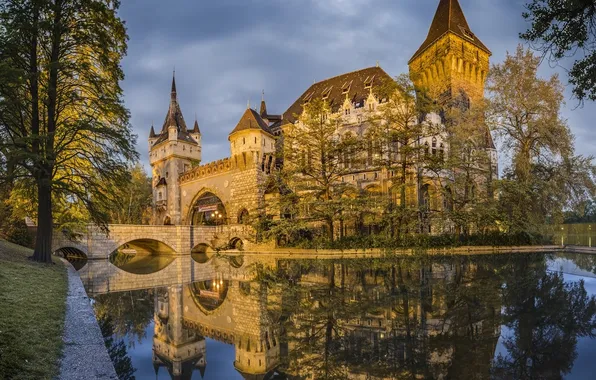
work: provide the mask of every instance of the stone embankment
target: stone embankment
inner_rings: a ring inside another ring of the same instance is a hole
[[[86,292],[79,276],[71,264],[63,260],[67,267],[69,284],[68,289],[63,339],[64,345],[60,368],[60,380],[90,379],[118,379],[115,369],[107,351],[102,334]]]

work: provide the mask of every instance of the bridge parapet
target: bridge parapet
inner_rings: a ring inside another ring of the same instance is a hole
[[[231,239],[240,239],[244,241],[247,237],[252,235],[252,229],[247,226],[224,225],[220,226],[156,225],[109,225],[107,234],[97,226],[89,225],[86,229],[77,239],[71,240],[64,234],[57,231],[54,235],[52,247],[54,252],[64,248],[75,248],[83,252],[88,258],[97,259],[104,259],[117,249],[127,243],[137,240],[155,241],[160,242],[168,246],[177,254],[189,254],[193,248],[200,244],[205,244],[213,248],[218,248],[227,245]]]

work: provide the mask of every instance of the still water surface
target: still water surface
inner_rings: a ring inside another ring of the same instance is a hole
[[[151,256],[116,262],[122,269],[107,261],[89,261],[80,271],[119,373],[122,378],[153,379],[451,379],[593,379],[596,372],[596,274],[596,256],[576,254],[538,254],[402,257],[357,259],[312,259],[248,256],[243,257]]]

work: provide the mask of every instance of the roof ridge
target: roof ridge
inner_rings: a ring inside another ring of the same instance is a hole
[[[355,70],[330,77],[320,80],[317,81],[310,86],[309,87],[309,88],[318,83],[326,81],[340,77],[346,75],[351,74],[369,69],[380,69],[384,71],[380,66],[371,66],[367,67]]]

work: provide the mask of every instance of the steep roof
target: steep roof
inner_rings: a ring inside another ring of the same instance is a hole
[[[438,7],[431,25],[426,39],[410,60],[410,62],[427,49],[436,41],[444,35],[450,32],[463,39],[468,41],[489,54],[491,54],[490,50],[472,33],[458,0],[440,0]]]
[[[198,121],[196,118],[195,121],[194,126],[192,132],[195,133],[199,133],[200,135],[200,131]]]
[[[230,134],[230,135],[240,131],[251,129],[260,129],[270,134],[271,132],[268,125],[258,113],[254,110],[248,107],[247,109],[234,129]]]
[[[315,83],[308,88],[288,109],[282,116],[283,120],[292,122],[296,121],[295,115],[300,115],[303,110],[303,104],[306,102],[316,98],[325,98],[335,113],[343,104],[347,93],[348,97],[352,103],[364,102],[370,93],[369,85],[372,86],[373,91],[386,81],[393,79],[381,68],[377,66],[363,69],[347,73]]]
[[[176,126],[178,132],[177,139],[189,143],[197,145],[197,142],[190,136],[177,99],[177,95],[175,77],[172,80],[170,104],[162,128],[154,145],[156,145],[167,140],[168,140],[168,128],[173,125]]]

